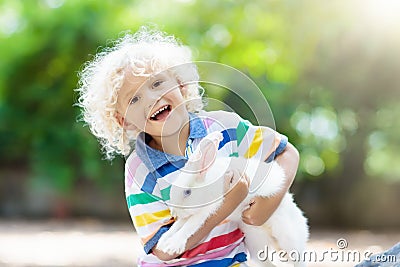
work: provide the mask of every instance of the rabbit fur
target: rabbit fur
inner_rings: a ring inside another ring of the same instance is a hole
[[[291,194],[287,192],[276,210],[262,226],[254,226],[243,223],[242,218],[242,212],[249,207],[250,200],[256,196],[271,197],[281,190],[285,180],[285,172],[275,160],[269,163],[258,160],[235,157],[218,157],[218,145],[222,138],[222,134],[214,131],[203,138],[171,186],[169,206],[172,214],[176,220],[169,230],[163,234],[158,243],[157,248],[167,253],[184,253],[187,239],[195,233],[205,222],[208,217],[217,211],[223,202],[224,190],[226,190],[226,179],[222,176],[226,171],[235,169],[242,173],[246,173],[250,180],[249,194],[244,200],[227,219],[238,222],[240,230],[245,234],[245,245],[249,251],[252,262],[258,266],[275,266],[268,260],[262,261],[257,257],[261,250],[274,251],[282,250],[288,252],[295,251],[302,255],[306,248],[306,243],[309,236],[307,221],[302,212],[295,203]],[[301,260],[293,262],[295,266],[306,266]]]

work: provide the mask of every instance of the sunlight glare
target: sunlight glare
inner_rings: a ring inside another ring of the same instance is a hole
[[[361,2],[365,5],[367,16],[371,23],[372,23],[383,28],[394,26],[395,24],[400,22],[400,1],[396,0],[370,0]]]

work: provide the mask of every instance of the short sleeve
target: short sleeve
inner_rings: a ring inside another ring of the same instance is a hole
[[[256,126],[252,125],[249,121],[241,119],[238,123],[236,128],[237,144],[238,155],[247,158],[253,158],[268,162],[273,160],[278,155],[283,152],[286,146],[288,141],[287,137],[277,132],[270,127],[262,126]]]
[[[142,175],[145,173],[143,163],[134,164],[139,161],[132,160],[128,160],[125,169],[125,191],[128,210],[137,233],[140,238],[143,245],[145,253],[149,254],[154,246],[156,245],[160,238],[170,227],[174,221],[167,205],[162,199],[149,193],[142,191],[135,179],[134,175]]]
[[[272,152],[266,160],[266,162],[271,162],[273,160],[284,151],[287,145],[288,141],[288,139],[286,135],[280,134],[280,140],[279,144],[274,152]]]

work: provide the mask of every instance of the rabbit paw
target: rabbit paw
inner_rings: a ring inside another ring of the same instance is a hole
[[[169,238],[164,238],[164,236],[161,237],[159,241],[158,240],[157,248],[162,251],[169,254],[180,254],[184,252],[185,251],[186,241],[188,241],[184,238],[180,238],[178,234],[176,236]]]

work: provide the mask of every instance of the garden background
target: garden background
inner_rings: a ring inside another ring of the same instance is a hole
[[[126,205],[123,184],[124,158],[117,158],[112,162],[104,160],[97,142],[79,119],[80,110],[76,106],[78,73],[85,61],[127,31],[135,32],[141,25],[157,25],[162,30],[173,34],[192,49],[195,60],[207,60],[229,65],[248,75],[259,87],[269,103],[275,119],[276,129],[287,136],[300,152],[301,158],[299,170],[292,189],[297,202],[309,219],[311,230],[327,229],[340,232],[357,231],[400,233],[400,214],[398,206],[400,201],[400,44],[400,3],[394,0],[336,1],[288,0],[218,1],[170,0],[152,1],[96,0],[2,0],[0,4],[0,219],[3,223],[2,232],[7,233],[15,223],[23,230],[25,225],[51,220],[64,224],[72,220],[95,222],[106,225],[127,225],[133,231]],[[235,106],[235,100],[223,95],[220,99],[228,105]],[[251,116],[238,105],[236,110],[242,117]]]

